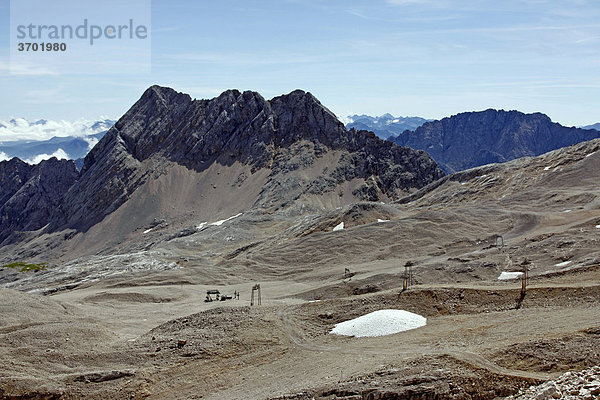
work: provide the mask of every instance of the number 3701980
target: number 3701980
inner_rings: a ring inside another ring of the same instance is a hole
[[[18,43],[18,51],[23,51],[30,52],[28,51],[39,52],[37,51],[46,52],[63,52],[67,50],[67,46],[66,43],[38,43],[32,42],[34,43]]]

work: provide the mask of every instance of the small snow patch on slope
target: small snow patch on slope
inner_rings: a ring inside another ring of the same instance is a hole
[[[351,320],[339,323],[331,330],[331,334],[360,337],[370,337],[383,336],[414,329],[425,326],[427,322],[426,317],[403,310],[393,310],[389,309],[376,311]]]
[[[511,280],[520,278],[523,274],[523,272],[501,272],[500,276],[496,279],[501,280]]]
[[[379,219],[378,217],[377,222],[379,223],[383,223],[388,222],[391,220],[385,219]]]
[[[333,229],[333,231],[339,231],[344,229],[344,222],[339,223],[341,224],[336,225]]]
[[[150,228],[146,230],[142,233],[145,234],[146,234],[152,231],[153,229],[154,228]]]
[[[238,213],[238,214],[223,220],[217,221],[210,224],[211,225],[215,226],[219,226],[223,224],[225,222],[229,221],[238,217],[242,215],[242,213]]]
[[[600,225],[596,225],[596,229],[600,229]]]
[[[555,264],[556,267],[563,267],[568,265],[572,262],[570,261],[566,261],[559,263]]]
[[[206,227],[206,225],[209,223],[207,222],[203,222],[201,223],[195,227],[199,231]]]

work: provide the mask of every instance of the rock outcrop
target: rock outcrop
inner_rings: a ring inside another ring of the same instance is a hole
[[[414,131],[406,131],[391,140],[400,145],[427,151],[448,174],[478,166],[493,163],[500,163],[526,156],[537,156],[553,150],[600,137],[600,131],[565,127],[557,123],[553,123],[548,116],[540,113],[526,114],[516,111],[490,110],[463,113],[437,121],[427,122]]]

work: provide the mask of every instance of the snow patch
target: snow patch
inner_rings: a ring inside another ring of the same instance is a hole
[[[391,220],[385,219],[379,219],[378,217],[377,222],[379,223],[383,223],[388,222]]]
[[[236,218],[242,215],[242,213],[238,213],[238,214],[223,220],[217,221],[210,224],[211,225],[215,226],[219,226],[226,222]]]
[[[564,213],[569,213],[573,211],[569,209],[567,210],[565,210]]]
[[[336,225],[333,229],[333,231],[339,231],[344,229],[344,222],[339,223],[341,224]]]
[[[152,231],[153,229],[154,228],[150,228],[146,230],[142,233],[145,234],[146,234]]]
[[[354,319],[336,324],[330,332],[332,334],[347,336],[364,337],[373,337],[389,335],[418,328],[426,325],[427,319],[423,316],[402,310],[397,310],[389,309],[387,310],[381,310],[370,313]]]
[[[544,169],[544,171],[547,171],[551,169],[551,167],[550,166],[546,166]]]
[[[566,261],[559,263],[555,264],[556,267],[563,267],[568,265],[573,261]]]
[[[508,280],[519,279],[523,274],[523,272],[501,272],[500,276],[496,279],[501,280]]]
[[[592,152],[594,153],[591,153],[585,156],[586,158],[591,156],[595,154],[596,154],[596,152]]]
[[[600,229],[600,225],[596,225],[596,229]]]
[[[207,222],[203,222],[201,223],[195,228],[199,231],[206,227],[206,225],[209,223]]]

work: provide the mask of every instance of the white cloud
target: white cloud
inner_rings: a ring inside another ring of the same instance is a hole
[[[40,65],[12,62],[8,67],[9,70],[12,75],[37,76],[55,75],[58,73]],[[2,66],[2,70],[6,67]]]
[[[0,121],[0,141],[33,140],[47,140],[53,137],[65,137],[69,136],[80,137],[84,137],[107,130],[108,124],[98,124],[100,126],[92,127],[98,121],[93,121],[82,119],[71,121],[59,120],[61,121],[43,120],[31,122],[21,118],[16,118],[9,121]],[[91,146],[96,143],[90,141]]]
[[[354,122],[354,120],[350,115],[344,116],[338,116],[336,115],[339,121],[341,121],[344,125],[348,125],[350,123]]]
[[[69,156],[63,149],[59,148],[57,151],[52,154],[40,154],[32,158],[24,160],[26,162],[33,165],[37,164],[44,160],[51,159],[49,158],[55,157],[58,159],[63,159],[67,160],[71,158]]]
[[[0,151],[0,161],[5,161],[10,159],[10,157],[5,153]]]
[[[88,143],[88,150],[91,150],[99,141],[97,138],[93,137],[84,137],[86,138],[82,138]]]

